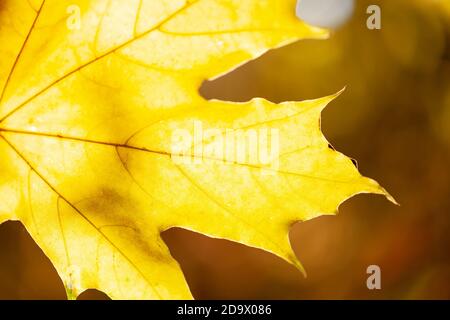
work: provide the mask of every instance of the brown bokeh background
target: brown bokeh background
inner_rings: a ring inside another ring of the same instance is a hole
[[[324,111],[322,123],[324,133],[336,149],[358,160],[361,173],[376,179],[392,193],[402,206],[396,207],[381,197],[368,195],[355,197],[341,206],[339,215],[322,217],[293,226],[290,235],[293,248],[307,270],[308,277],[304,278],[295,268],[268,253],[223,240],[212,239],[189,231],[174,229],[164,233],[163,237],[183,269],[194,296],[199,299],[244,299],[450,299],[450,0],[360,0],[351,21],[334,33],[329,41],[304,41],[272,52],[215,81],[206,83],[201,90],[204,97],[240,101],[245,101],[257,96],[277,102],[315,98],[335,93],[347,85],[347,91]],[[18,222],[0,225],[0,299],[65,299],[65,292],[54,268]],[[376,3],[382,8],[382,29],[371,31],[366,28],[366,7]],[[366,268],[373,264],[381,266],[382,290],[369,291],[366,286]],[[106,298],[101,292],[88,291],[79,298]]]

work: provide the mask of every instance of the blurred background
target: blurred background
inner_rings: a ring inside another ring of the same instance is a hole
[[[195,298],[204,299],[450,299],[450,0],[357,0],[352,17],[325,41],[307,40],[270,52],[264,56],[215,81],[205,83],[201,90],[203,97],[245,102],[254,97],[263,97],[275,102],[310,99],[332,94],[347,86],[347,90],[324,111],[322,122],[323,132],[336,149],[357,160],[362,173],[379,181],[402,206],[394,206],[382,197],[366,195],[353,198],[341,206],[339,215],[322,217],[294,225],[289,235],[294,249],[309,275],[306,279],[293,267],[268,253],[223,240],[211,239],[199,234],[179,229],[169,230],[162,235],[173,255],[180,263]],[[65,299],[64,288],[54,268],[18,222],[0,225],[0,299]],[[366,286],[366,268],[373,264],[381,266],[381,290],[369,291]],[[366,8],[374,3],[382,9],[382,30],[368,30]],[[100,292],[93,290],[84,293],[80,299],[108,298]]]

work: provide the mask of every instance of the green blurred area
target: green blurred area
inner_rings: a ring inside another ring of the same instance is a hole
[[[293,226],[290,236],[293,247],[306,269],[309,277],[305,278],[293,267],[267,253],[223,240],[211,239],[188,231],[176,229],[164,233],[163,237],[183,269],[195,298],[310,299],[350,298],[359,299],[450,299],[450,0],[360,0],[352,20],[325,41],[303,41],[272,52],[215,81],[206,83],[201,90],[204,97],[243,102],[254,97],[263,97],[275,102],[310,99],[332,94],[347,86],[346,92],[330,105],[323,114],[322,127],[326,136],[336,149],[358,160],[361,173],[379,181],[402,205],[397,207],[378,196],[359,196],[346,202],[336,217],[322,217]],[[19,223],[6,223],[0,227],[0,299],[65,298],[65,291],[53,267]],[[366,268],[373,264],[380,265],[382,274],[382,290],[369,291],[366,286]],[[366,7],[376,3],[382,8],[382,30],[366,29]],[[92,291],[85,294],[81,298],[102,298],[102,293]]]

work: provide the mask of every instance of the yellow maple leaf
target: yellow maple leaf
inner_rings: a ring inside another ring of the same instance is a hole
[[[352,195],[365,192],[388,195],[375,181],[362,177],[348,158],[330,148],[319,127],[320,112],[335,96],[309,101],[274,104],[259,98],[246,103],[207,101],[197,93],[202,81],[216,77],[269,50],[305,38],[325,38],[326,31],[306,25],[295,17],[295,0],[196,0],[133,0],[1,0],[0,9],[0,221],[20,220],[57,269],[71,299],[90,287],[101,290],[113,298],[144,299],[169,299],[190,298],[191,294],[179,266],[160,237],[161,232],[175,226],[267,250],[302,269],[289,244],[288,233],[290,224],[326,214],[334,214],[339,204]]]

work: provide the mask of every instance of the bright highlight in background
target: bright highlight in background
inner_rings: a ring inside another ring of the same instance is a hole
[[[344,24],[351,17],[354,10],[354,0],[298,0],[297,4],[296,13],[299,18],[312,25],[320,27],[332,28],[336,28]]]

